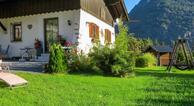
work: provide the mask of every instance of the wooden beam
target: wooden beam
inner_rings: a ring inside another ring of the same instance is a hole
[[[108,8],[111,13],[111,15],[112,15],[114,19],[119,18],[123,17],[122,18],[122,19],[128,21],[129,20],[128,13],[126,7],[126,6],[123,0],[104,0]],[[111,9],[114,8],[113,10]]]
[[[1,21],[0,23],[0,27],[5,31],[7,31],[7,29],[2,23]]]

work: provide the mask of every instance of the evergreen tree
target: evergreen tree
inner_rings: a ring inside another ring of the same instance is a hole
[[[61,46],[62,45],[56,44],[55,43],[51,45],[50,50],[50,58],[48,67],[47,72],[50,73],[57,73],[61,72],[63,73],[67,72],[67,58],[65,56],[64,51]]]

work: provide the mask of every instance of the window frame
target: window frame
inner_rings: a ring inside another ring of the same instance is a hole
[[[11,24],[11,33],[12,31],[11,36],[11,42],[22,42],[22,23],[20,22],[16,23]],[[19,29],[15,28],[19,26],[20,27],[20,31],[18,33],[20,34],[18,39],[17,37],[16,39],[16,30],[17,30]]]
[[[90,38],[99,40],[100,39],[99,35],[100,33],[99,26],[93,23],[89,23],[89,36]]]

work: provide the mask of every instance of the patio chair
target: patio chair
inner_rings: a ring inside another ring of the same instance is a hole
[[[10,45],[8,45],[6,49],[7,50],[1,50],[0,54],[0,58],[3,59],[7,59],[9,56],[8,55],[10,47]]]
[[[8,73],[12,72],[10,70],[10,68],[8,64],[4,64],[2,60],[0,58],[0,72],[10,72]]]

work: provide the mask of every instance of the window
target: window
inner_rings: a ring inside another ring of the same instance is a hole
[[[15,42],[22,41],[22,24],[20,23],[16,23],[12,24],[12,32],[11,41]]]
[[[92,23],[90,23],[89,26],[89,37],[95,39],[99,39],[99,28],[96,24]]]
[[[111,31],[107,29],[105,29],[105,43],[111,43]]]

